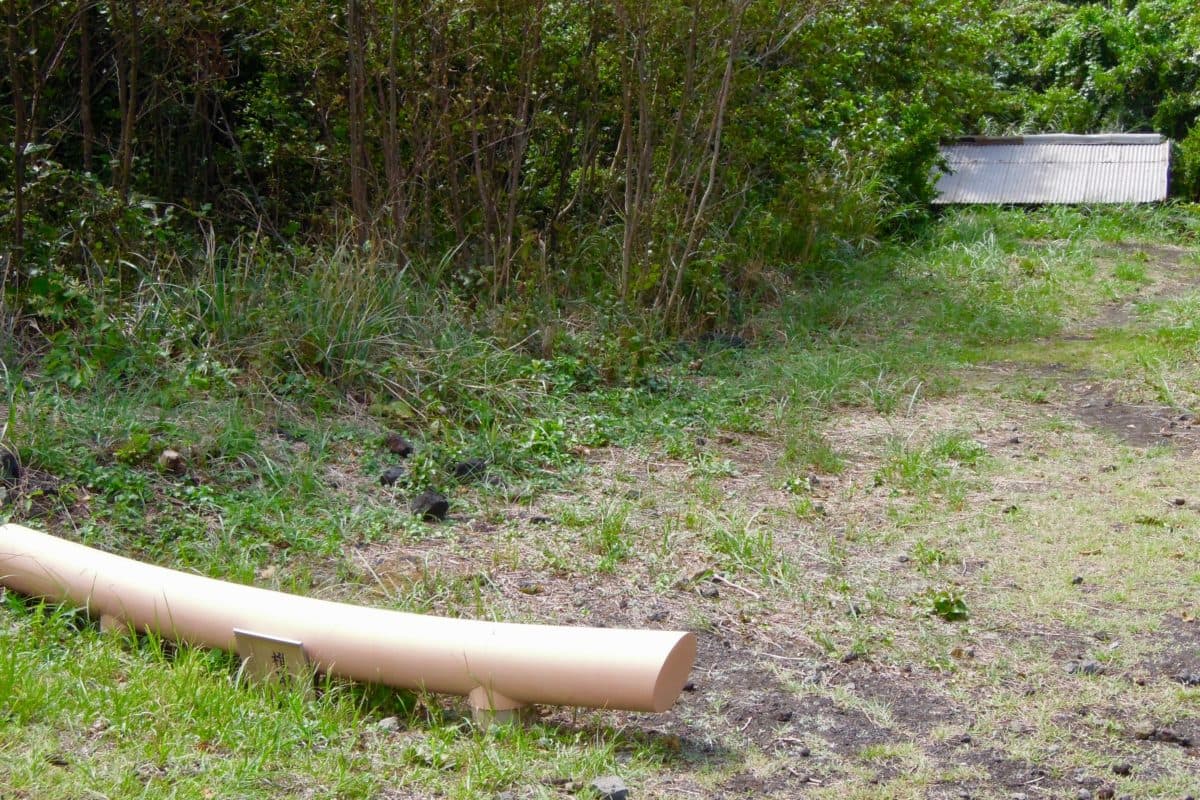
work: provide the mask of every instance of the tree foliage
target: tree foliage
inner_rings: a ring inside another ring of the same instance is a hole
[[[163,246],[187,263],[187,242],[199,243],[193,218],[224,232],[255,231],[286,248],[344,238],[432,284],[493,305],[515,298],[586,298],[648,309],[676,328],[713,325],[830,250],[892,233],[926,211],[939,139],[976,130],[1156,129],[1182,142],[1180,184],[1194,193],[1200,169],[1200,24],[1189,0],[1112,3],[980,3],[963,0],[872,0],[850,4],[818,0],[490,1],[484,0],[214,0],[7,0],[0,90],[0,213],[9,288],[40,271],[118,278],[138,259],[154,261]]]
[[[991,58],[1005,101],[994,113],[994,126],[1030,131],[1061,130],[1076,132],[1149,131],[1162,133],[1180,144],[1176,175],[1176,192],[1200,199],[1200,19],[1200,12],[1191,0],[1128,0],[1103,3],[1012,3],[1002,10],[1000,30],[1007,36]]]

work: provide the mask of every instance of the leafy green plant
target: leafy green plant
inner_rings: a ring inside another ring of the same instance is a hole
[[[845,468],[845,461],[824,436],[808,425],[788,433],[784,441],[782,463],[789,466],[810,467],[821,473],[832,474],[840,473]]]
[[[601,557],[597,570],[612,573],[620,563],[630,556],[630,544],[631,532],[628,526],[630,508],[624,504],[617,504],[604,509],[588,536],[590,548]]]
[[[958,589],[952,588],[930,590],[925,596],[925,603],[926,613],[940,618],[947,621],[963,621],[969,617],[969,611],[964,597]]]
[[[923,567],[928,568],[938,567],[951,561],[951,556],[945,551],[933,546],[922,540],[917,542],[912,551],[914,560]]]
[[[143,431],[132,431],[125,440],[113,448],[113,456],[118,462],[128,465],[137,465],[145,462],[155,455],[155,443],[154,438],[150,433]]]

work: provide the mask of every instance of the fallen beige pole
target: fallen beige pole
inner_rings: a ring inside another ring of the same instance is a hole
[[[0,525],[0,582],[18,592],[59,602],[72,602],[138,631],[155,632],[171,640],[235,651],[235,628],[300,642],[310,663],[328,674],[404,688],[467,696],[477,710],[507,710],[531,703],[660,712],[670,707],[681,692],[695,659],[695,635],[683,632],[530,625],[441,618],[338,603],[239,585],[150,565],[70,542],[14,524]]]

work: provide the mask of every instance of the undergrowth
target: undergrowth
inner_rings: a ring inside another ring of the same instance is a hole
[[[1103,296],[1095,251],[1107,241],[1155,236],[1193,239],[1197,222],[1186,208],[952,212],[909,245],[892,244],[866,255],[830,252],[778,309],[765,309],[736,332],[690,340],[665,340],[649,318],[587,308],[472,307],[451,293],[424,288],[402,269],[353,248],[282,251],[251,235],[223,245],[209,236],[193,262],[181,256],[126,270],[120,282],[50,275],[7,294],[5,318],[18,333],[7,345],[6,392],[10,397],[6,440],[33,482],[6,515],[69,530],[81,539],[246,576],[286,551],[333,555],[346,543],[398,535],[423,536],[428,526],[408,518],[402,504],[364,489],[397,460],[379,446],[387,432],[402,431],[417,446],[394,490],[401,495],[429,488],[469,495],[450,467],[463,458],[484,458],[491,478],[483,492],[516,502],[571,473],[587,450],[610,445],[660,447],[704,474],[728,470],[700,442],[718,432],[783,435],[785,465],[805,483],[804,470],[836,474],[844,461],[821,433],[823,415],[840,406],[865,406],[888,415],[955,388],[953,368],[1011,344],[1034,342]],[[971,463],[945,441],[931,450],[898,449],[878,478],[905,491],[952,487],[947,465]],[[1166,303],[1152,312],[1160,322],[1145,367],[1195,339],[1178,322],[1190,309]],[[159,462],[164,449],[180,452],[187,469],[174,475]],[[601,545],[609,569],[621,558],[619,546]]]
[[[1183,206],[1145,210],[953,211],[911,243],[886,245],[871,253],[829,252],[776,308],[761,308],[736,330],[694,339],[666,340],[652,319],[605,308],[470,305],[451,293],[429,291],[402,270],[350,249],[282,253],[252,238],[203,248],[200,259],[137,269],[121,283],[56,278],[6,295],[1,445],[18,456],[19,480],[0,474],[0,520],[19,521],[109,550],[231,580],[421,612],[499,617],[491,575],[531,569],[500,538],[488,564],[467,546],[539,496],[561,494],[564,540],[541,539],[533,521],[517,530],[556,576],[596,572],[615,585],[644,561],[694,547],[692,573],[719,579],[720,591],[758,599],[815,592],[790,553],[811,543],[774,529],[776,517],[728,510],[724,485],[743,468],[718,445],[727,439],[777,444],[763,470],[803,524],[825,514],[813,490],[856,462],[830,427],[838,409],[853,407],[902,420],[914,405],[957,388],[962,366],[1030,348],[1111,298],[1110,280],[1137,283],[1136,269],[1111,277],[1101,268],[1108,243],[1141,239],[1195,241],[1196,217]],[[351,798],[378,795],[384,783],[458,798],[616,770],[648,772],[676,755],[662,739],[634,741],[600,724],[481,732],[417,698],[331,685],[316,699],[242,692],[229,657],[138,638],[115,644],[70,609],[48,609],[9,597],[0,633],[0,745],[28,744],[0,758],[0,778],[41,796],[77,796],[81,786],[113,796],[166,795],[171,784],[202,795],[273,796],[308,790]],[[930,438],[897,437],[874,474],[880,486],[938,508],[956,509],[989,457],[969,432]],[[590,506],[570,488],[591,457],[609,447],[680,464],[695,494],[656,531],[645,530],[634,475],[614,498]],[[1166,300],[1140,308],[1146,376],[1179,393],[1153,365],[1181,364],[1196,346],[1191,302]],[[460,572],[423,568],[404,578],[373,574],[366,552],[409,546],[450,550],[470,564]],[[409,513],[407,499],[428,487],[446,492],[456,521],[481,522],[479,528],[425,522]],[[920,614],[956,621],[968,614],[963,594],[941,585],[916,596]],[[932,538],[911,556],[932,581],[959,558],[953,543]],[[109,748],[90,774],[45,771],[81,748],[65,734]],[[876,640],[869,615],[895,598],[851,598],[849,621],[865,642]],[[389,714],[400,717],[400,739],[360,730],[365,719]],[[456,477],[455,464],[470,457],[487,462],[482,479]],[[416,452],[404,460],[385,444],[395,432],[411,440]],[[659,570],[646,591],[674,591],[676,574]],[[830,569],[850,540],[828,538]],[[392,486],[379,485],[381,472],[402,468]]]

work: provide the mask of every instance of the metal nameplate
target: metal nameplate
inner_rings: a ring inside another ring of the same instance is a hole
[[[301,641],[235,628],[234,632],[238,653],[243,662],[243,674],[260,682],[282,682],[286,680],[304,681],[311,679],[312,673]]]

